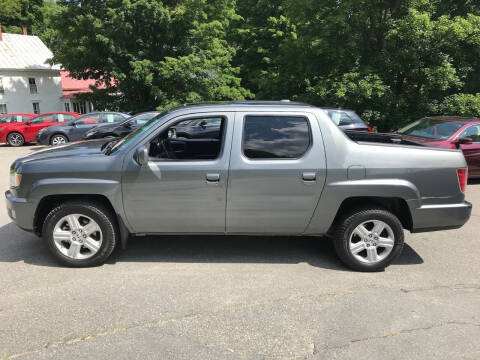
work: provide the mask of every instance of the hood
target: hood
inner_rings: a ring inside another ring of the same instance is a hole
[[[97,140],[93,140],[70,143],[63,146],[53,147],[38,151],[24,157],[18,159],[12,164],[11,168],[16,170],[20,166],[25,163],[35,161],[51,159],[72,158],[73,162],[75,157],[101,154],[102,153],[101,149],[103,144],[110,140],[108,139],[101,139]]]

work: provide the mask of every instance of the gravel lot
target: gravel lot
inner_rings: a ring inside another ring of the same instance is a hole
[[[72,269],[59,267],[36,236],[18,229],[8,218],[2,196],[0,209],[0,358],[53,359],[77,358],[158,359],[480,359],[480,182],[472,182],[467,189],[467,197],[474,205],[472,218],[462,229],[406,236],[406,245],[402,256],[384,272],[372,274],[349,272],[339,263],[329,242],[311,238],[173,237],[131,239],[126,251],[117,251],[107,265],[96,268]],[[41,147],[26,146],[19,149],[0,146],[0,185],[5,191],[8,186],[8,169],[13,159]]]

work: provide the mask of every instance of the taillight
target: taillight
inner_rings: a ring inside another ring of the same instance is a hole
[[[367,127],[368,132],[372,132],[372,128],[371,127]]]
[[[459,168],[461,169],[457,169],[457,174],[459,186],[462,193],[466,193],[465,192],[468,176],[468,169],[466,168]]]

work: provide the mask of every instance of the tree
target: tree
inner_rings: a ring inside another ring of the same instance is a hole
[[[43,0],[0,0],[0,23],[2,26],[3,31],[13,33],[22,33],[22,26],[26,26],[30,30],[32,25],[43,20],[41,11],[43,4]]]
[[[233,0],[172,0],[168,1],[152,0],[120,0],[64,1],[58,2],[62,7],[53,24],[62,38],[53,43],[54,62],[61,63],[76,78],[92,78],[105,85],[112,98],[123,111],[138,111],[155,108],[166,108],[183,103],[216,100],[241,99],[250,97],[251,93],[240,85],[239,69],[230,64],[236,50],[226,42],[227,30],[237,18]],[[106,98],[103,90],[102,99]]]

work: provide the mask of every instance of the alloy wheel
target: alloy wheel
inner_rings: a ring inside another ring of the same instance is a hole
[[[9,135],[9,143],[13,146],[19,146],[23,143],[23,139],[22,135],[18,134],[19,133],[16,133]]]
[[[358,225],[352,232],[349,239],[349,249],[352,255],[359,261],[364,263],[375,264],[385,259],[392,251],[395,244],[395,240],[393,231],[387,223],[379,220],[368,220]]]
[[[57,146],[66,144],[67,141],[66,141],[65,137],[61,136],[54,136],[51,142],[52,146]]]
[[[90,258],[98,252],[102,244],[102,232],[100,226],[90,217],[80,214],[70,214],[60,219],[55,226],[53,232],[53,238],[56,248],[64,255],[72,259],[81,260]]]

